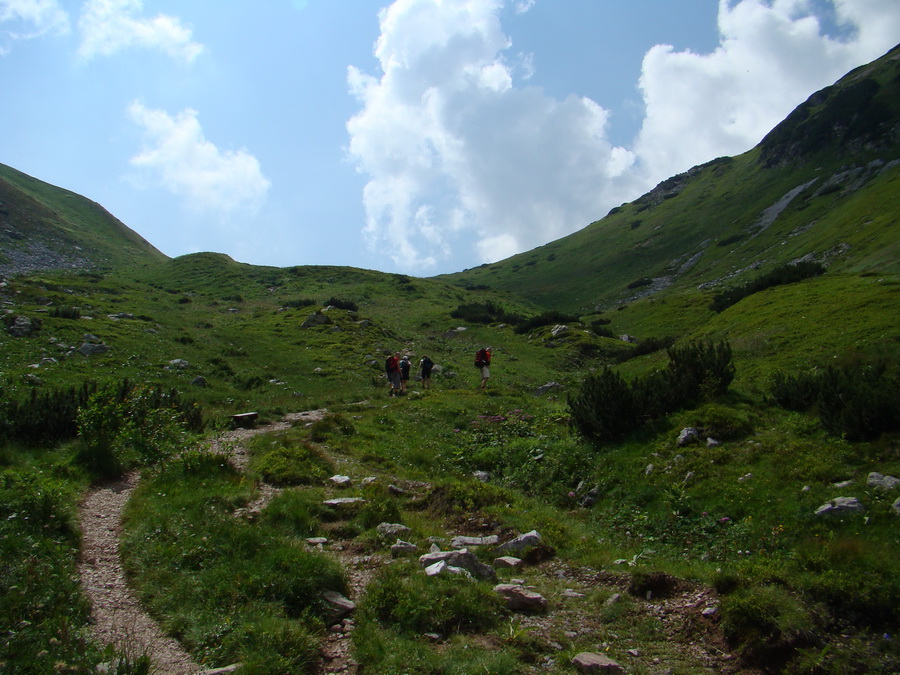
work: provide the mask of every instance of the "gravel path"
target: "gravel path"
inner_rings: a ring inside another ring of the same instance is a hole
[[[202,670],[181,647],[177,641],[164,635],[157,624],[143,609],[127,583],[118,550],[122,510],[139,481],[139,473],[132,472],[119,481],[93,488],[82,501],[80,522],[82,531],[82,546],[78,569],[83,587],[90,600],[94,637],[101,644],[112,644],[133,658],[145,653],[150,656],[158,672],[176,675],[197,673]]]
[[[120,480],[93,487],[83,499],[80,510],[82,540],[78,571],[83,588],[90,601],[93,633],[98,644],[109,644],[133,658],[146,653],[151,657],[155,672],[171,675],[190,675],[207,672],[186,653],[177,641],[164,635],[156,621],[146,613],[127,583],[118,548],[124,507],[140,479],[139,472],[132,472]],[[239,470],[245,470],[249,458],[242,443],[256,434],[288,429],[294,422],[310,422],[325,416],[325,409],[286,415],[282,421],[249,429],[237,429],[214,438],[210,443],[211,450],[229,455],[229,459]],[[253,505],[260,510],[276,492],[262,485],[262,502]]]

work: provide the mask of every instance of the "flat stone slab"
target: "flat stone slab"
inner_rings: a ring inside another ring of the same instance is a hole
[[[330,506],[339,506],[337,507],[348,505],[364,503],[365,499],[358,497],[345,497],[341,498],[335,498],[329,499],[324,501],[323,504]]]
[[[499,537],[496,535],[490,535],[485,537],[457,536],[451,540],[451,546],[454,548],[465,548],[477,546],[487,546],[499,544]]]
[[[576,655],[572,660],[572,664],[580,673],[624,673],[625,669],[618,663],[604,655],[590,652],[583,652]]]

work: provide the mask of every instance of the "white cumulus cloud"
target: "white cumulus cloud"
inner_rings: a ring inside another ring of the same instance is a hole
[[[573,95],[560,100],[527,83],[534,64],[528,56],[511,54],[512,42],[499,23],[503,4],[526,11],[533,3],[510,0],[396,0],[379,14],[381,33],[374,49],[381,73],[369,74],[350,66],[347,81],[361,108],[347,123],[350,159],[367,180],[363,195],[367,218],[364,234],[371,248],[387,253],[398,267],[426,269],[452,257],[463,244],[483,262],[497,260],[574,232],[621,203],[633,199],[663,179],[718,156],[738,154],[748,150],[810,94],[893,47],[900,35],[900,3],[895,0],[829,0],[836,27],[827,28],[818,12],[828,0],[719,0],[718,9],[719,46],[708,54],[679,50],[659,44],[645,54],[639,84],[645,108],[643,125],[631,147],[615,147],[608,139],[609,112],[593,100]],[[601,71],[612,64],[580,64]]]
[[[65,34],[70,30],[68,14],[62,9],[57,0],[0,0],[0,55],[8,53],[13,42],[36,38],[46,34]]]
[[[190,207],[198,211],[217,213],[224,215],[241,210],[256,211],[265,200],[271,182],[262,173],[258,160],[244,149],[233,151],[223,151],[205,138],[196,110],[186,109],[172,117],[164,111],[150,109],[135,100],[128,108],[129,117],[142,128],[146,141],[144,150],[130,159],[132,165],[146,170],[167,190],[185,199]]]
[[[79,55],[86,60],[99,56],[108,56],[124,49],[136,46],[160,50],[173,58],[191,62],[203,51],[203,46],[193,40],[192,31],[181,23],[179,19],[162,14],[150,18],[142,17],[143,7],[142,0],[86,0],[79,22],[82,39],[79,49]]]
[[[426,268],[448,258],[461,237],[483,261],[492,261],[574,231],[597,216],[632,159],[626,149],[612,147],[605,136],[608,113],[592,100],[573,96],[558,102],[533,87],[516,88],[503,54],[512,44],[501,28],[497,12],[503,4],[500,0],[474,0],[465,3],[428,0],[399,0],[380,14],[381,34],[375,50],[382,72],[379,78],[350,67],[347,80],[363,109],[348,122],[350,157],[369,179],[363,193],[367,216],[365,234],[373,249],[387,252],[398,266]]]

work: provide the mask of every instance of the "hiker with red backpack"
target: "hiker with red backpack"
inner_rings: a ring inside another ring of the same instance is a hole
[[[401,390],[400,354],[400,352],[395,352],[394,356],[390,356],[386,359],[385,366],[385,371],[391,387],[389,391],[389,396],[399,395]]]
[[[489,368],[491,360],[491,347],[483,347],[476,352],[475,361],[475,366],[480,370],[481,378],[480,388],[485,390],[490,374]]]

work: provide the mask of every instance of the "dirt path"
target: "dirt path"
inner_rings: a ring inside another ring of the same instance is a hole
[[[120,480],[93,487],[83,499],[80,510],[82,541],[78,570],[82,585],[90,601],[94,636],[99,644],[113,644],[118,649],[133,658],[146,653],[151,657],[156,672],[172,675],[190,675],[206,672],[185,652],[177,641],[164,635],[159,626],[143,609],[127,582],[118,549],[124,507],[140,479],[139,472],[132,472]],[[288,429],[295,422],[311,422],[324,416],[325,409],[286,415],[282,421],[249,429],[238,429],[213,438],[210,443],[211,450],[228,455],[230,461],[240,470],[245,470],[249,459],[243,443],[256,434]],[[265,485],[261,487],[261,499],[246,508],[262,509],[278,491]],[[330,661],[341,660],[337,651]],[[346,666],[341,672],[349,672]]]

